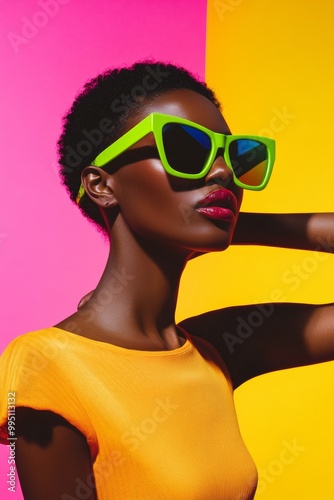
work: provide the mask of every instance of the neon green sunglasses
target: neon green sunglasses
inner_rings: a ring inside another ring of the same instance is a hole
[[[112,160],[118,157],[128,149],[148,134],[153,132],[160,160],[166,172],[170,175],[186,179],[200,179],[208,173],[217,156],[217,152],[221,149],[224,160],[233,172],[234,183],[242,188],[252,190],[263,190],[268,183],[271,175],[275,157],[275,141],[271,138],[248,135],[227,135],[214,132],[202,126],[183,118],[157,113],[151,113],[98,155],[91,165],[103,168]],[[85,191],[81,183],[76,202],[79,203]]]

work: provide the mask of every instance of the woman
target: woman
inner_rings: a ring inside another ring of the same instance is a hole
[[[331,214],[293,215],[239,214],[243,189],[263,189],[269,180],[274,158],[273,140],[248,136],[232,136],[212,91],[184,70],[169,64],[143,62],[128,68],[109,71],[87,83],[65,119],[59,149],[63,180],[72,199],[110,240],[110,253],[104,272],[95,290],[78,311],[53,327],[21,336],[12,342],[2,357],[3,388],[15,392],[17,429],[16,462],[23,491],[26,499],[193,499],[252,499],[255,493],[257,478],[254,464],[241,438],[233,403],[233,390],[248,379],[270,371],[334,359],[334,309],[332,305],[314,306],[302,304],[266,304],[265,320],[246,341],[236,345],[234,339],[222,335],[222,331],[235,332],[238,317],[247,317],[255,309],[253,305],[216,310],[175,324],[174,315],[180,277],[188,260],[205,252],[225,250],[231,243],[268,245],[312,249],[334,232],[334,220]],[[1,413],[2,439],[6,443],[7,400]]]

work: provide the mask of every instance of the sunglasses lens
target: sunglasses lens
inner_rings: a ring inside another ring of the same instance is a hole
[[[255,140],[247,139],[236,139],[230,143],[228,152],[232,168],[237,178],[246,185],[255,187],[261,185],[265,178],[268,164],[268,150],[265,144]]]
[[[194,127],[186,125],[174,123],[169,123],[163,126],[162,133],[164,149],[168,163],[175,170],[181,173],[192,174],[199,174],[203,169],[209,156],[211,149],[211,139],[206,133]]]

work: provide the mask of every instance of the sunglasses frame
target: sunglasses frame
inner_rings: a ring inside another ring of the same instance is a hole
[[[180,117],[153,112],[146,117],[136,125],[100,153],[91,164],[96,167],[102,168],[151,132],[154,134],[155,140],[161,163],[167,173],[173,176],[186,179],[199,179],[205,176],[209,172],[216,157],[218,149],[223,149],[223,156],[226,163],[233,173],[234,183],[238,186],[245,189],[257,191],[264,189],[268,183],[271,175],[275,157],[275,141],[271,138],[249,135],[237,135],[231,134],[227,135],[214,132],[198,124]],[[209,155],[201,172],[197,173],[187,173],[179,172],[169,165],[165,152],[163,142],[163,126],[172,123],[185,125],[192,127],[205,133],[211,140],[211,150]],[[262,182],[259,186],[253,186],[243,183],[236,177],[233,166],[230,161],[228,150],[230,144],[234,141],[239,139],[252,140],[265,144],[268,154],[268,158],[265,176]],[[81,183],[77,198],[77,204],[85,192]]]

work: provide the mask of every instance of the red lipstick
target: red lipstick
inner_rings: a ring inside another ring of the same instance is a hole
[[[196,210],[208,218],[213,219],[218,221],[231,222],[234,220],[237,210],[238,203],[236,198],[232,192],[226,189],[222,188],[211,192],[200,201],[196,206]]]

